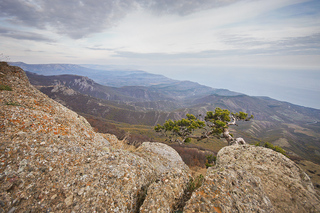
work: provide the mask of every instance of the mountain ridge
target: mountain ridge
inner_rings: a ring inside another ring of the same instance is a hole
[[[197,83],[188,91],[183,90],[189,86],[183,82],[179,82],[167,85],[161,84],[151,87],[133,86],[117,88],[100,85],[87,77],[66,75],[58,76],[47,76],[37,75],[27,72],[30,82],[36,86],[39,84],[44,84],[38,88],[50,97],[60,102],[79,113],[100,117],[111,121],[127,123],[133,125],[145,125],[152,126],[158,123],[162,124],[167,119],[181,119],[188,113],[196,115],[202,114],[203,115],[208,111],[212,111],[217,107],[224,108],[234,112],[241,111],[254,115],[255,119],[248,124],[244,124],[236,128],[237,133],[251,143],[258,143],[260,138],[264,141],[273,143],[277,145],[284,146],[286,149],[315,162],[320,162],[320,155],[316,155],[320,150],[320,128],[316,122],[320,121],[320,110],[300,106],[275,100],[268,97],[254,97],[242,94],[234,96],[225,96],[217,94],[208,94],[207,90],[201,91],[202,86],[196,95],[192,95],[197,87]],[[71,90],[78,92],[73,94]],[[73,95],[68,95],[70,91]]]
[[[210,87],[202,85],[198,83],[189,81],[184,81],[174,80],[166,77],[162,75],[149,73],[144,71],[129,70],[97,70],[73,64],[28,64],[21,62],[10,62],[11,65],[20,67],[26,71],[29,71],[37,74],[48,75],[74,74],[77,75],[86,76],[92,79],[98,83],[107,86],[115,87],[130,86],[142,86],[159,87],[165,88],[166,87],[178,84],[181,85],[181,82],[187,82],[191,83],[195,88],[199,87],[203,89],[209,90],[209,92],[216,91],[218,94],[220,90],[226,95],[237,95],[241,93],[234,92],[224,89],[214,89]],[[186,83],[182,83],[183,84],[187,85]]]

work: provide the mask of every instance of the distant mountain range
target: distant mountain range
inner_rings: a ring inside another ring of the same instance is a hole
[[[85,76],[93,80],[99,84],[112,87],[137,86],[143,86],[152,88],[156,88],[157,90],[161,90],[165,93],[166,90],[171,90],[173,89],[178,92],[178,95],[188,96],[193,94],[197,96],[199,92],[203,92],[207,94],[215,93],[216,94],[232,96],[241,94],[227,90],[223,89],[214,89],[210,87],[204,86],[194,82],[173,80],[162,75],[152,74],[144,71],[136,70],[106,70],[94,69],[72,64],[28,64],[21,62],[11,62],[9,65],[18,66],[27,71],[47,76],[54,75],[59,75],[68,74],[74,75]],[[189,90],[189,93],[185,94],[186,88]],[[103,68],[98,66],[97,68]]]
[[[251,143],[262,142],[271,142],[297,154],[304,158],[320,163],[320,110],[299,106],[285,102],[278,101],[267,97],[253,97],[227,90],[215,89],[198,84],[194,82],[173,80],[160,75],[156,75],[140,71],[108,71],[96,70],[75,65],[32,65],[17,63],[10,63],[26,70],[31,83],[47,95],[75,111],[84,114],[113,121],[136,125],[145,125],[152,126],[158,123],[162,124],[166,119],[180,119],[187,113],[198,115],[213,110],[217,107],[225,108],[233,112],[242,111],[254,115],[255,119],[248,123],[244,123],[235,129],[236,133]],[[100,80],[96,83],[95,79],[100,75]],[[100,82],[105,82],[103,86]]]

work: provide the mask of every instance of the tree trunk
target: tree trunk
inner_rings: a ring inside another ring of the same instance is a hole
[[[233,142],[233,137],[229,134],[229,130],[226,128],[225,128],[223,133],[223,137],[227,140],[229,146],[230,144],[231,146],[232,140]]]
[[[230,134],[228,128],[225,128],[223,133],[223,137],[227,140],[228,144],[228,145],[232,145],[236,144],[237,145],[242,144],[246,144],[245,140],[242,138],[233,138]]]

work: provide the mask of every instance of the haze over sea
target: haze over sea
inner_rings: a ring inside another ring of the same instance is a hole
[[[253,96],[267,96],[277,100],[284,101],[303,106],[320,109],[320,70],[299,70],[281,69],[251,68],[252,67],[243,68],[213,67],[207,68],[206,68],[192,70],[187,68],[178,72],[169,73],[166,75],[176,79],[190,80],[215,88],[223,88]]]
[[[221,88],[256,96],[266,96],[304,106],[320,109],[320,0],[202,0],[182,0],[178,1],[156,0],[94,0],[70,1],[58,0],[54,1],[34,0],[30,1],[10,0],[1,0],[0,5],[0,53],[4,54],[1,60],[18,61],[41,64],[48,63],[97,64],[114,67],[118,69],[138,69],[153,73],[162,74],[173,79],[194,81],[215,88]]]

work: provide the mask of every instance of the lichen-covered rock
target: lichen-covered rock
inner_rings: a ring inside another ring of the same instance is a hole
[[[144,202],[140,209],[140,212],[154,212],[161,213],[172,212],[178,203],[178,202],[183,196],[190,178],[189,169],[183,162],[181,158],[177,152],[172,148],[164,144],[160,143],[156,143],[144,142],[139,148],[136,152],[138,154],[151,163],[156,169],[157,175],[157,179],[148,187],[146,197]]]
[[[295,163],[283,155],[272,150],[261,147],[257,147],[248,145],[242,146],[228,146],[219,151],[217,158],[217,166],[208,170],[203,186],[196,191],[188,202],[184,209],[185,212],[224,212],[306,212],[320,212],[320,201],[318,196],[315,191],[309,178]]]
[[[144,212],[147,213],[152,212],[163,213],[172,212],[176,208],[183,196],[190,178],[187,172],[179,169],[173,168],[172,170],[164,173],[157,177],[156,181],[154,182],[148,187],[146,199],[145,199],[143,204],[140,209],[140,212]]]
[[[174,150],[163,145],[163,150],[168,151],[166,156],[162,156],[150,145],[148,150],[144,150],[136,153],[112,147],[108,140],[115,144],[117,139],[109,135],[104,135],[94,132],[88,122],[82,117],[49,98],[30,85],[24,71],[19,68],[9,66],[5,63],[0,63],[0,84],[12,89],[0,90],[0,208],[0,212],[115,212],[137,212],[143,201],[143,197],[148,186],[159,178],[167,176],[165,172],[171,169],[181,172],[176,172],[172,175],[167,175],[173,185],[179,185],[182,172],[186,166],[180,158],[172,164],[171,156],[178,155]],[[152,159],[160,159],[158,163],[153,163],[147,155],[152,155]],[[155,145],[155,148],[162,145]]]

